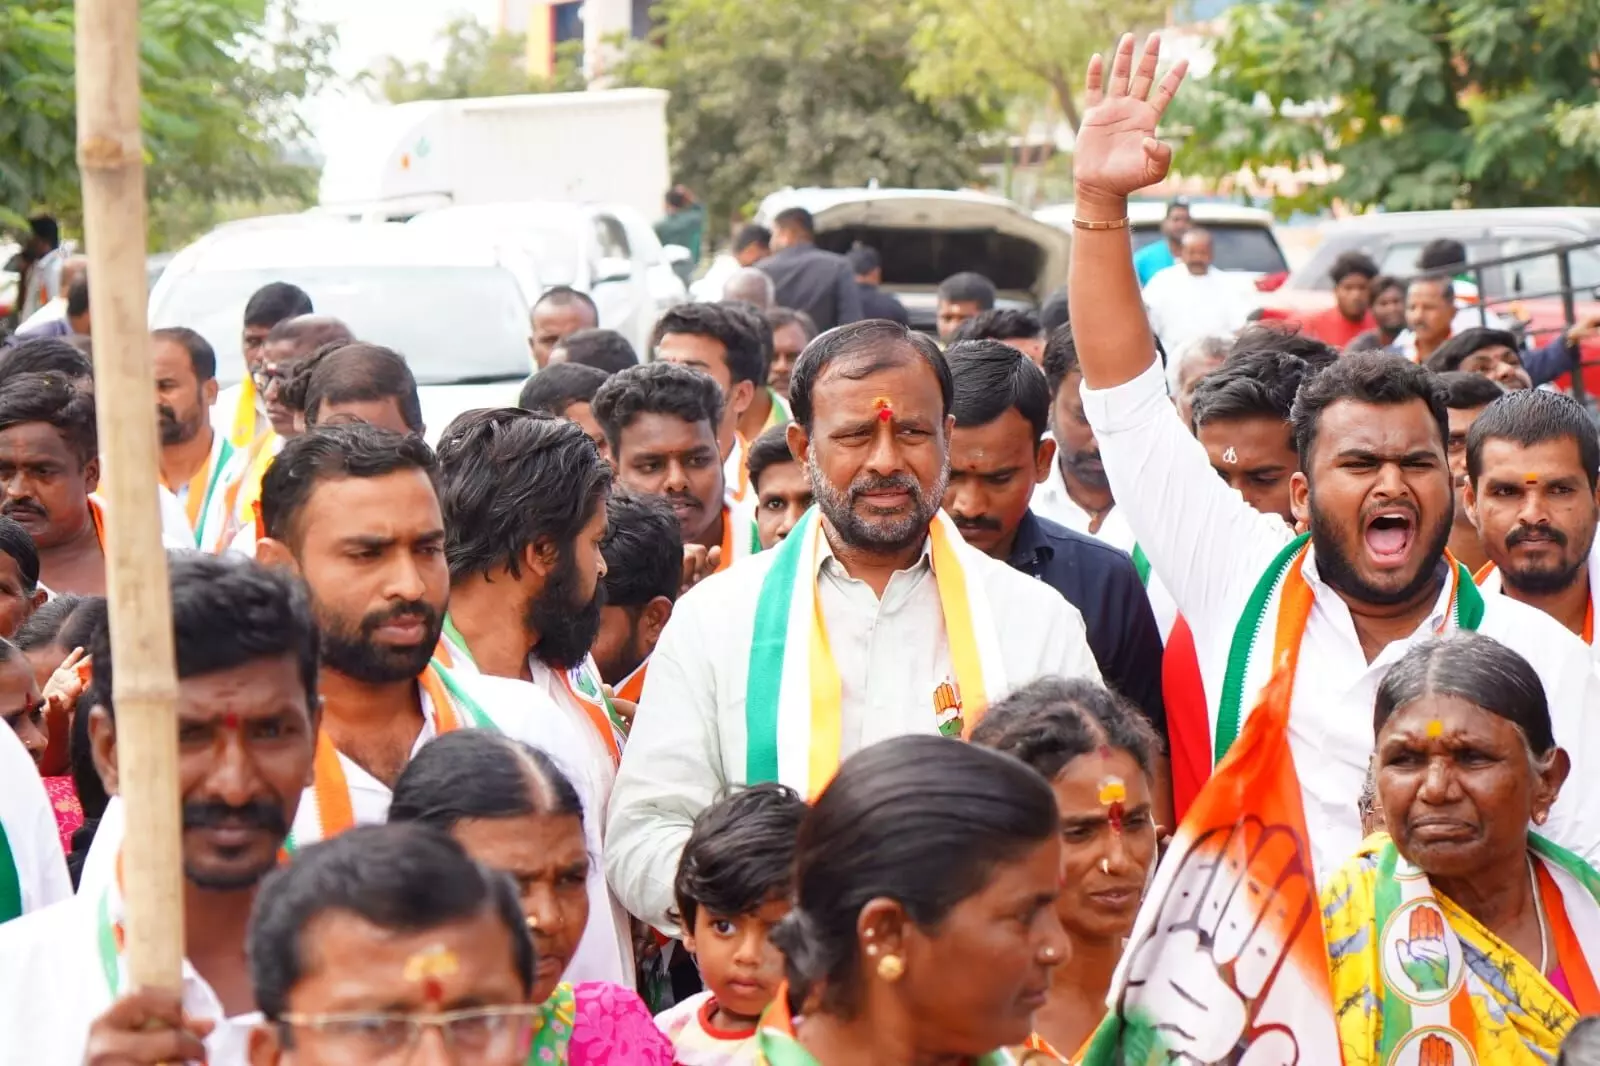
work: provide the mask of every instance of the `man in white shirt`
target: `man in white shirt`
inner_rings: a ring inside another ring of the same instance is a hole
[[[703,302],[714,302],[724,299],[724,287],[729,278],[742,269],[751,267],[771,254],[771,232],[764,226],[754,223],[748,223],[741,227],[734,237],[730,251],[718,255],[707,270],[706,274],[689,286],[692,299]]]
[[[1155,139],[1155,128],[1182,72],[1169,74],[1149,103],[1156,56],[1147,52],[1129,91],[1130,45],[1119,46],[1108,99],[1091,90],[1096,119],[1075,155],[1077,221],[1069,292],[1084,374],[1083,406],[1095,431],[1109,481],[1156,570],[1166,576],[1192,630],[1210,704],[1212,734],[1224,749],[1283,653],[1298,652],[1288,728],[1318,875],[1326,879],[1354,850],[1361,836],[1356,805],[1373,746],[1372,709],[1380,677],[1408,648],[1439,633],[1474,627],[1527,657],[1546,687],[1559,741],[1573,757],[1575,783],[1588,780],[1600,749],[1600,695],[1587,649],[1547,616],[1504,597],[1481,597],[1461,569],[1442,556],[1452,521],[1451,481],[1446,456],[1447,419],[1442,393],[1429,372],[1391,356],[1364,353],[1345,357],[1306,382],[1295,401],[1294,421],[1303,470],[1294,475],[1292,510],[1311,530],[1308,541],[1294,539],[1279,517],[1260,514],[1212,474],[1205,450],[1178,420],[1167,398],[1130,260],[1126,197],[1166,175],[1172,150]],[[1586,857],[1600,855],[1600,805],[1579,786],[1563,797],[1543,831]]]
[[[893,322],[870,320],[835,329],[809,346],[792,375],[790,447],[806,466],[818,504],[776,550],[763,552],[699,584],[679,601],[654,654],[613,796],[606,866],[612,887],[633,914],[670,932],[674,875],[694,817],[729,786],[775,779],[814,796],[844,757],[881,739],[911,733],[964,735],[993,700],[1039,676],[1099,677],[1079,613],[1054,590],[966,545],[940,507],[948,477],[953,385],[945,359],[929,339]]]
[[[1504,395],[1486,407],[1467,434],[1465,507],[1491,563],[1477,576],[1484,592],[1496,592],[1544,611],[1594,650],[1594,584],[1600,580],[1600,568],[1594,556],[1597,525],[1600,521],[1600,437],[1584,408],[1568,395],[1540,390],[1525,390]]]
[[[182,993],[130,989],[119,945],[123,898],[118,876],[48,909],[0,928],[0,1030],[4,1061],[40,1066],[74,1066],[86,1061],[174,1061],[205,1058],[218,1066],[243,1066],[255,1003],[244,951],[247,923],[260,880],[274,868],[312,770],[318,717],[316,632],[304,597],[294,582],[249,562],[188,553],[173,559],[170,572],[177,673],[178,778],[183,817],[185,958]],[[103,624],[88,642],[96,673],[79,712],[88,715],[94,763],[110,791],[117,790],[117,729],[111,694],[113,659]],[[203,1043],[188,1031],[160,1023],[180,1010],[190,1019],[214,1026]]]
[[[188,545],[213,554],[224,550],[237,532],[235,514],[236,494],[251,460],[248,449],[235,447],[225,434],[215,431],[208,417],[217,395],[215,350],[202,336],[189,328],[177,327],[154,330],[151,336],[162,447],[160,461],[161,484],[180,502],[193,541]]]
[[[1232,333],[1245,325],[1252,306],[1238,277],[1213,267],[1213,239],[1209,231],[1193,226],[1182,235],[1178,262],[1156,273],[1143,288],[1143,301],[1148,314],[1151,328],[1160,339],[1170,359],[1180,358],[1191,343],[1210,335]]]

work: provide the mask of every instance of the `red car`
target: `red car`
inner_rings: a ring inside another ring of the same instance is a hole
[[[1500,209],[1372,214],[1324,224],[1322,240],[1308,261],[1263,296],[1263,318],[1298,321],[1334,306],[1333,283],[1328,271],[1341,253],[1358,249],[1372,257],[1383,273],[1405,278],[1416,274],[1416,257],[1425,244],[1440,237],[1462,241],[1473,263],[1528,255],[1516,262],[1484,268],[1481,292],[1491,310],[1526,323],[1526,334],[1534,348],[1550,342],[1567,325],[1560,295],[1559,264],[1555,255],[1529,255],[1543,249],[1600,239],[1600,208],[1505,208]],[[1569,256],[1577,316],[1600,313],[1600,250],[1599,246],[1574,250]],[[1585,391],[1600,397],[1600,339],[1583,344]]]

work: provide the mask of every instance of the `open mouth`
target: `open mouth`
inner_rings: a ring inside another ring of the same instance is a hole
[[[1370,519],[1364,531],[1364,538],[1368,552],[1374,563],[1381,567],[1400,566],[1407,558],[1415,537],[1415,521],[1409,513],[1402,511],[1389,511],[1377,514]]]

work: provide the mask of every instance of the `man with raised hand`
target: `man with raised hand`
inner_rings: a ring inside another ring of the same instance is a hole
[[[1182,425],[1170,404],[1129,256],[1128,196],[1165,178],[1172,150],[1155,139],[1156,125],[1184,76],[1181,62],[1156,85],[1159,42],[1154,37],[1135,64],[1132,36],[1121,41],[1108,72],[1100,59],[1091,65],[1089,102],[1075,152],[1076,213],[1069,291],[1083,375],[1083,402],[1114,495],[1156,571],[1166,578],[1195,637],[1218,752],[1227,750],[1275,665],[1288,657],[1294,678],[1288,725],[1317,872],[1325,878],[1353,852],[1361,836],[1355,805],[1373,748],[1371,709],[1379,679],[1407,649],[1438,634],[1474,628],[1522,653],[1542,677],[1556,721],[1558,740],[1572,754],[1578,783],[1600,753],[1600,697],[1586,647],[1546,615],[1503,597],[1485,597],[1444,549],[1453,519],[1444,398],[1431,372],[1396,357],[1364,353],[1345,357],[1304,384],[1292,415],[1302,470],[1294,475],[1290,507],[1311,532],[1296,538],[1277,515],[1262,515],[1214,476],[1205,448]],[[1586,857],[1600,854],[1600,805],[1580,787],[1559,802],[1543,832]]]

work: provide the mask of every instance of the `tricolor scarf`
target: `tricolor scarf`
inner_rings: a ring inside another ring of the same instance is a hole
[[[750,485],[748,463],[748,444],[743,437],[736,433],[734,444],[724,464],[725,502],[734,505],[744,503],[749,495]]]
[[[649,662],[648,656],[630,673],[614,686],[614,693],[617,698],[637,704],[642,696],[643,687],[647,673]]]
[[[795,1019],[788,1007],[789,988],[786,981],[780,988],[758,1024],[756,1066],[818,1066],[817,1060],[803,1047],[797,1036]],[[966,1061],[968,1066],[1017,1066],[1021,1063],[1040,1060],[1036,1053],[1026,1051],[1021,1059],[1003,1048]]]
[[[813,506],[774,552],[775,559],[763,582],[756,607],[747,681],[746,727],[747,731],[746,782],[779,781],[812,798],[821,793],[841,762],[842,687],[816,590],[825,536],[818,510]],[[943,735],[966,737],[984,715],[991,698],[1007,690],[998,636],[989,600],[976,575],[985,557],[968,546],[941,510],[929,526],[929,548],[954,675],[930,693],[929,717]],[[791,653],[790,642],[804,639],[804,650]]]
[[[767,390],[771,403],[768,419],[763,427],[763,432],[778,426],[785,426],[792,421],[792,415],[788,404],[770,385]]]
[[[1208,707],[1193,634],[1183,616],[1178,614],[1166,639],[1162,660],[1162,694],[1168,729],[1174,812],[1180,820],[1209,776],[1212,766],[1212,753]],[[1141,546],[1136,543],[1130,555],[1140,582],[1148,588],[1151,566]]]
[[[214,434],[212,448],[206,461],[188,481],[183,501],[185,511],[197,550],[213,553],[221,552],[238,530],[237,503],[242,480],[252,458],[249,450],[236,448],[231,441],[219,434]],[[175,494],[178,486],[168,485]]]
[[[737,504],[727,504],[722,511],[723,533],[720,559],[716,572],[722,572],[734,564],[761,551],[758,527],[748,508]]]
[[[1220,762],[1239,734],[1245,693],[1259,692],[1273,670],[1286,655],[1287,669],[1292,683],[1303,638],[1315,598],[1302,572],[1311,535],[1303,533],[1288,544],[1266,569],[1249,598],[1233,634],[1213,737],[1214,762]],[[1453,625],[1456,630],[1477,630],[1484,613],[1484,599],[1468,573],[1447,551],[1444,558],[1450,569],[1450,606],[1441,633]],[[1276,619],[1271,628],[1266,624],[1269,617]]]
[[[314,758],[314,782],[311,792],[312,808],[307,812],[304,799],[296,823],[306,820],[316,828],[316,839],[307,839],[292,831],[285,842],[284,853],[293,854],[299,846],[329,839],[354,825],[355,819],[349,785],[338,751],[326,730],[321,728],[318,733]],[[435,734],[440,735],[465,727],[499,730],[494,722],[451,673],[434,661],[417,680],[432,709]]]
[[[20,875],[15,863],[15,859],[4,824],[0,821],[0,924],[21,916],[23,912],[23,899]]]

